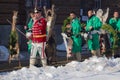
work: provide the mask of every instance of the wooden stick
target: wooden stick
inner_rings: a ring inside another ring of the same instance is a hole
[[[26,35],[16,27],[16,30],[22,34],[22,35],[26,37]],[[7,22],[11,24],[13,23],[11,21],[7,19]]]

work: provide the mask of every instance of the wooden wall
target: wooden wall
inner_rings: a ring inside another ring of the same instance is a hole
[[[62,24],[64,19],[68,16],[70,15],[68,14],[72,11],[75,11],[76,12],[79,17],[80,15],[80,9],[83,8],[87,14],[87,9],[90,8],[94,8],[95,4],[94,6],[95,0],[89,0],[91,1],[85,0],[66,0],[68,1],[64,0],[52,0],[50,1],[51,3],[56,5],[56,11],[57,17],[56,24]],[[19,12],[18,24],[25,24],[26,20],[26,16],[25,0],[0,0],[0,24],[8,24],[8,21],[7,23],[6,19],[10,19],[11,21],[12,15],[12,11],[14,10],[18,10]],[[106,9],[108,6],[110,9],[110,16],[111,16],[113,11],[116,9],[118,9],[120,12],[120,3],[117,2],[120,2],[120,0],[101,0],[102,4],[101,2],[102,5],[101,6],[102,9]]]
[[[73,11],[77,13],[78,16],[80,12],[80,8],[81,0],[52,0],[52,4],[55,4],[56,8],[56,12],[57,16],[56,24],[62,24],[64,19],[66,19],[69,15],[70,12]]]
[[[26,12],[25,11],[25,1],[23,0],[0,0],[0,25],[3,24],[10,24],[5,20],[7,19],[11,20],[12,18],[13,11],[16,10],[19,12],[18,17],[18,24],[24,24],[26,20],[25,19],[26,14],[25,16]]]
[[[102,3],[103,4],[102,8],[104,9],[108,7],[110,8],[110,13],[109,17],[112,17],[113,16],[113,12],[116,11],[118,11],[120,14],[120,0],[103,0]]]

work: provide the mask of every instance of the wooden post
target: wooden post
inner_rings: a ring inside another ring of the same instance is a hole
[[[10,38],[9,43],[9,50],[10,54],[9,61],[10,64],[11,60],[19,60],[19,66],[21,66],[20,61],[20,60],[19,56],[20,58],[19,53],[19,47],[18,38],[18,34],[16,30],[16,26],[17,20],[18,11],[13,11],[12,24],[11,23],[12,26],[10,34],[10,36],[9,40]]]
[[[45,50],[46,50],[46,54],[49,54],[49,51],[47,51],[47,50],[50,50],[51,49],[53,52],[52,52],[53,56],[52,56],[52,59],[54,59],[56,63],[57,62],[57,58],[56,58],[56,41],[55,40],[54,32],[53,29],[55,25],[55,21],[56,21],[55,6],[53,4],[51,9],[46,9],[46,6],[44,6],[44,13],[45,13],[46,21],[47,21],[47,45],[46,45],[46,49]],[[48,46],[51,46],[51,48],[50,49],[48,49]],[[52,43],[50,44],[50,40],[52,40]],[[49,58],[50,56],[47,56]],[[51,45],[52,45],[52,46]],[[55,58],[55,59],[54,58]]]
[[[47,10],[45,5],[44,7],[44,11],[47,22],[47,31],[48,35],[47,33],[47,38],[48,40],[51,35],[52,35],[51,32],[53,29],[55,24],[56,18],[55,9],[55,5],[52,5],[52,8]]]

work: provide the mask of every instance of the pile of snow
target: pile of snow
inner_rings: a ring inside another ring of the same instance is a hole
[[[56,67],[51,66],[43,67],[39,68],[32,66],[29,68],[25,68],[25,67],[20,70],[16,71],[0,73],[0,80],[7,80],[5,79],[10,80],[120,80],[120,58],[115,59],[111,58],[112,59],[107,59],[106,57],[96,58],[98,57],[93,57],[89,59],[84,61],[85,62],[81,62],[73,61],[67,64],[65,65],[67,66],[60,66],[56,68]]]
[[[0,61],[7,61],[9,57],[9,53],[8,49],[4,46],[0,46]]]
[[[0,48],[0,61],[8,61],[9,57],[10,54],[8,49],[4,46],[1,45]],[[20,58],[23,59],[25,59],[25,56],[21,54],[20,53]]]

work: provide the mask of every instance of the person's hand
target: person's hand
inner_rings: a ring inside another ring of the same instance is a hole
[[[24,26],[25,31],[27,28],[27,26]]]
[[[26,43],[29,44],[29,41]]]
[[[91,31],[95,30],[94,29],[91,25],[90,30]]]
[[[83,26],[83,29],[86,30],[86,26]]]
[[[93,27],[92,26],[88,29],[92,30]]]
[[[26,38],[30,40],[32,37],[32,33],[31,32],[27,32],[26,34]]]

